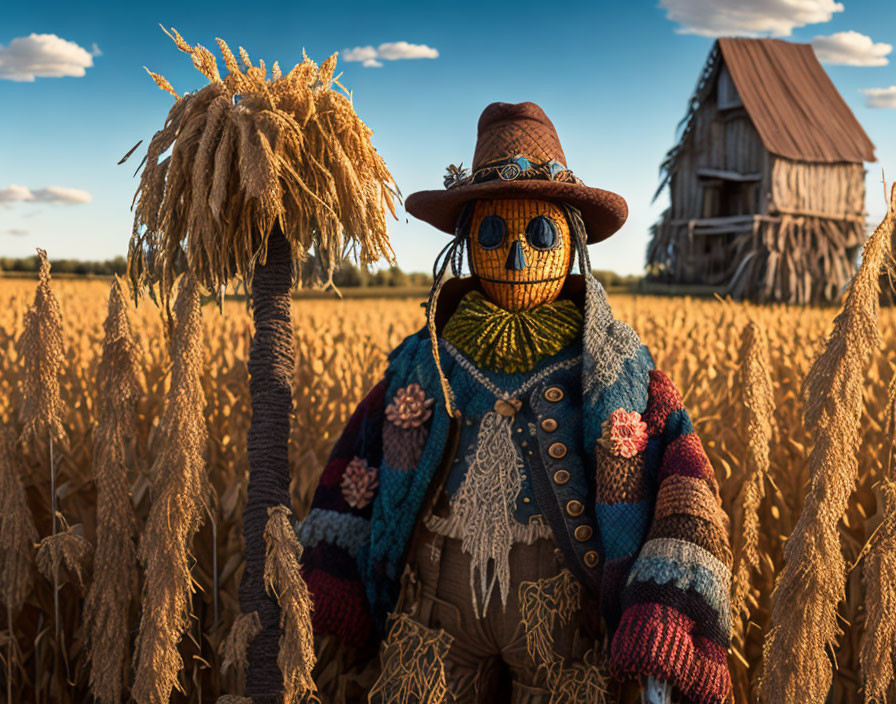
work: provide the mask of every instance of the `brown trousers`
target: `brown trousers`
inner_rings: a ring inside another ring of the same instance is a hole
[[[609,679],[603,666],[603,629],[597,603],[588,597],[562,565],[552,540],[540,539],[532,544],[515,543],[510,554],[511,587],[505,608],[496,589],[483,618],[476,618],[471,597],[469,556],[461,550],[461,541],[433,534],[421,525],[415,538],[389,634],[381,650],[381,673],[371,692],[370,702],[389,704],[452,702],[459,704],[506,702],[513,704],[549,704],[581,701],[590,704],[601,700],[594,687],[604,690],[603,700],[611,704],[639,704],[641,692],[637,682],[621,684]],[[532,607],[540,599],[541,611]]]

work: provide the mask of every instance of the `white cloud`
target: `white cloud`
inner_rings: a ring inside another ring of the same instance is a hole
[[[695,34],[712,37],[737,35],[744,36],[790,36],[795,27],[831,21],[834,13],[844,11],[844,4],[830,0],[731,0],[660,0],[660,7],[666,10],[668,19],[681,25],[676,31],[683,34]]]
[[[81,77],[85,75],[85,70],[93,65],[93,56],[90,52],[73,42],[61,38],[54,34],[37,34],[33,33],[28,36],[15,38],[6,46],[0,45],[0,79],[24,82],[33,82],[36,77],[59,77],[68,76]],[[99,48],[94,45],[94,51],[99,53]]]
[[[420,59],[425,58],[435,59],[439,56],[438,50],[423,44],[412,44],[405,41],[381,43],[377,48],[370,45],[351,48],[343,51],[342,58],[346,61],[362,62],[363,67],[379,67],[383,65],[382,60]]]
[[[26,187],[13,184],[6,188],[0,188],[0,203],[25,202],[67,204],[82,204],[92,202],[92,197],[89,192],[79,189],[51,186],[42,189],[32,190]]]
[[[896,86],[892,86],[888,88],[865,89],[860,91],[866,95],[866,106],[870,108],[885,108],[896,109]]]
[[[427,58],[432,59],[436,58],[440,55],[437,50],[426,45],[411,44],[404,41],[390,42],[380,44],[378,50],[378,57],[387,60],[410,59],[416,59]]]
[[[25,236],[29,234],[28,230],[20,228],[10,228],[6,230],[6,234],[14,236]]]
[[[893,46],[886,43],[874,43],[870,37],[851,30],[844,32],[840,32],[827,36],[817,36],[812,39],[811,43],[819,60],[826,63],[833,64],[856,66],[883,66],[889,64],[886,56],[892,52]]]

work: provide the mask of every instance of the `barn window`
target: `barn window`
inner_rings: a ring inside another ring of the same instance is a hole
[[[725,110],[743,106],[743,103],[736,88],[726,65],[723,64],[721,69],[717,86],[718,97],[717,102],[719,110]]]

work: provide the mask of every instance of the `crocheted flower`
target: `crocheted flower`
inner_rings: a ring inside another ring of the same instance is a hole
[[[640,413],[636,411],[629,412],[622,408],[620,408],[611,412],[610,417],[603,422],[600,443],[615,455],[627,458],[633,457],[646,448],[648,439],[646,422],[642,421]]]
[[[368,466],[364,458],[355,457],[345,468],[340,486],[346,502],[352,508],[361,509],[367,506],[373,500],[374,490],[378,485],[377,478],[377,468]]]
[[[432,398],[427,399],[423,390],[419,384],[414,383],[398,390],[392,401],[386,408],[386,417],[390,422],[399,427],[406,429],[419,427],[430,418],[434,402]]]

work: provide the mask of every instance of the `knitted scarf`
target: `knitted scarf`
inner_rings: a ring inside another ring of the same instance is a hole
[[[530,371],[543,359],[557,353],[569,344],[582,332],[584,316],[572,301],[563,298],[528,310],[508,311],[491,302],[480,291],[474,290],[466,294],[445,326],[442,336],[463,354],[480,367],[496,372],[511,373]]]

